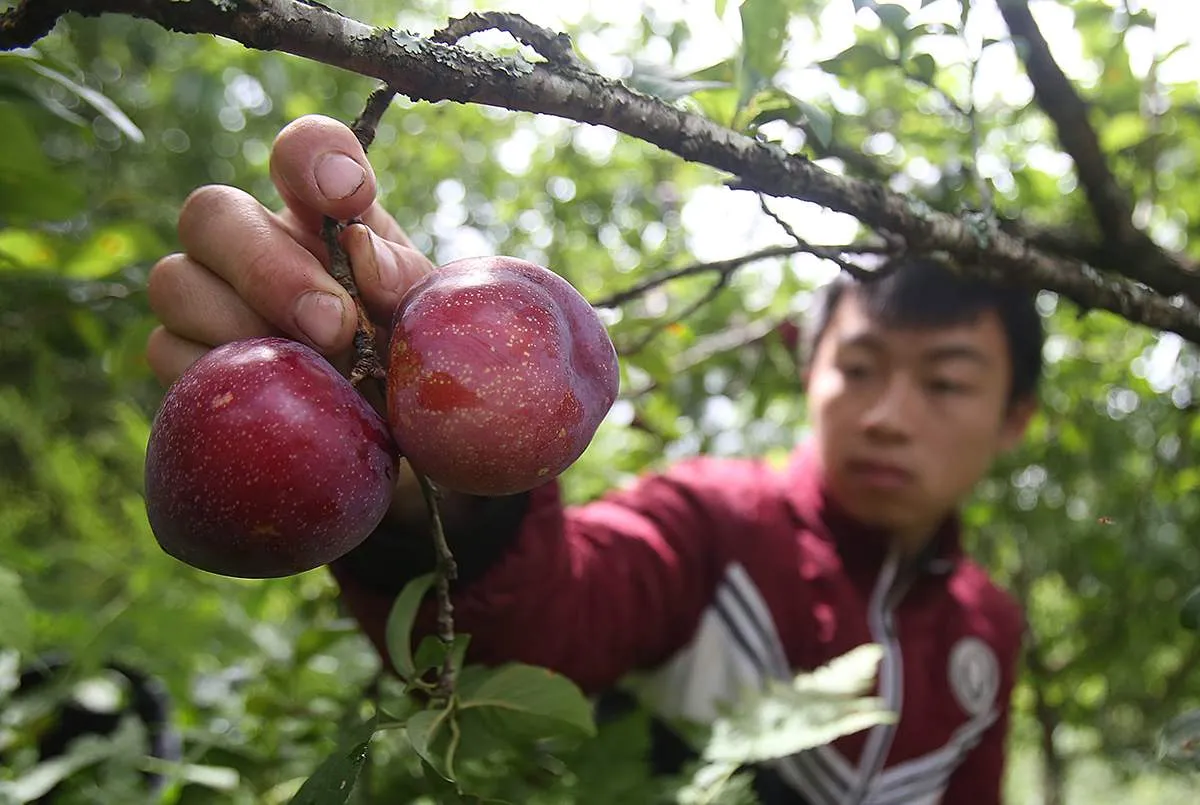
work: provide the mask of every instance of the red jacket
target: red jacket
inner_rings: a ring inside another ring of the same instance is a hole
[[[562,507],[554,482],[534,491],[515,543],[481,579],[459,591],[455,600],[456,627],[470,635],[473,662],[525,661],[558,670],[590,693],[602,692],[634,670],[648,673],[653,704],[662,715],[710,719],[718,702],[770,674],[785,677],[813,668],[869,641],[885,646],[877,691],[900,716],[896,724],[876,727],[774,764],[774,770],[800,801],[820,805],[919,805],[935,803],[1000,803],[1009,707],[1023,627],[1020,607],[961,552],[957,519],[944,524],[921,562],[902,570],[883,535],[851,521],[825,496],[811,449],[803,447],[782,472],[757,461],[707,458],[691,459],[586,506]],[[382,654],[383,628],[392,597],[368,592],[335,565],[344,600]]]

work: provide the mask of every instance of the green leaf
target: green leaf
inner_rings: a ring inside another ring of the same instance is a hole
[[[671,77],[647,70],[635,70],[625,81],[631,88],[669,103],[705,90],[724,89],[730,86],[727,82],[715,81],[702,81]]]
[[[1144,140],[1148,132],[1148,124],[1141,114],[1136,112],[1130,112],[1115,115],[1108,119],[1100,132],[1101,145],[1104,150],[1111,153],[1120,151]]]
[[[694,805],[716,803],[755,803],[759,801],[750,790],[751,778],[749,773],[745,771],[739,774],[740,764],[728,762],[700,763],[691,776],[678,791],[675,800],[683,805]]]
[[[760,691],[754,691],[728,713],[721,716],[714,723],[711,736],[704,751],[704,759],[714,762],[755,763],[790,755],[803,750],[828,743],[839,737],[879,724],[893,722],[896,716],[885,709],[881,699],[863,696],[870,689],[883,651],[878,645],[870,644],[855,649],[811,673],[798,675],[790,684],[773,679]]]
[[[473,805],[479,805],[480,799],[465,797],[460,787],[455,781],[449,780],[435,767],[422,758],[420,764],[422,777],[424,784],[424,793],[439,805],[464,805],[469,802]]]
[[[911,72],[918,77],[927,83],[932,84],[936,75],[937,69],[937,65],[933,56],[927,53],[919,53],[912,57],[909,62],[911,66]]]
[[[1197,587],[1188,595],[1183,604],[1180,613],[1180,620],[1183,627],[1188,630],[1193,631],[1200,631],[1200,587]]]
[[[825,147],[832,141],[833,129],[833,118],[828,112],[809,102],[777,90],[769,99],[764,99],[761,110],[753,117],[752,125],[759,126],[774,120],[785,120],[795,125],[804,125],[812,135]]]
[[[833,120],[830,114],[824,110],[808,102],[797,99],[795,104],[802,113],[808,125],[808,129],[823,147],[827,147],[831,143],[833,135]]]
[[[910,15],[908,9],[903,6],[895,4],[884,3],[873,6],[874,11],[884,26],[898,37],[902,42],[907,40],[909,31],[905,24]]]
[[[782,63],[784,44],[786,40],[789,11],[785,0],[745,0],[740,7],[740,15],[742,30],[742,63],[766,78],[772,77]]]
[[[19,575],[0,565],[0,614],[0,647],[26,653],[32,645],[32,622],[33,608],[23,589]]]
[[[522,740],[528,739],[536,741],[542,736],[534,733],[545,733],[544,729],[518,733],[505,728],[511,726],[511,719],[508,723],[502,718],[495,718],[496,714],[485,707],[456,712],[456,723],[461,734],[456,753],[456,762],[464,762],[484,759],[506,749],[519,748]],[[546,723],[543,719],[538,726],[545,727]]]
[[[116,104],[103,94],[77,83],[62,73],[35,62],[30,62],[30,68],[37,73],[58,83],[94,108],[134,142],[143,143],[145,138],[142,132],[121,110]]]
[[[396,695],[384,695],[379,702],[379,707],[381,718],[380,729],[395,729],[405,727],[409,718],[414,714],[424,708],[425,704],[416,697],[407,692],[402,692]]]
[[[119,756],[122,748],[118,741],[90,736],[85,736],[72,743],[66,754],[54,757],[38,764],[11,782],[0,781],[0,802],[29,803],[44,797],[61,783],[88,767]]]
[[[417,676],[428,670],[442,667],[447,654],[447,648],[441,639],[435,635],[428,635],[422,639],[414,655],[414,665]],[[456,673],[462,668],[466,652],[471,636],[457,632],[449,649],[451,657],[451,666]]]
[[[860,43],[851,46],[837,55],[818,63],[821,68],[829,73],[859,80],[868,73],[881,68],[893,67],[896,63],[872,44]]]
[[[454,717],[451,708],[423,710],[409,717],[406,724],[406,734],[410,744],[417,755],[446,780],[453,781],[452,758],[438,752],[435,746],[439,738],[445,736],[449,731],[450,723]]]
[[[61,269],[65,275],[80,279],[101,279],[121,270],[145,255],[156,253],[159,244],[149,229],[135,222],[110,226],[96,232],[68,259]]]
[[[741,58],[741,69],[738,76],[738,109],[742,107],[761,90],[769,85],[782,64],[787,33],[789,10],[785,0],[745,0],[740,8],[742,31]]]
[[[474,708],[490,708],[516,716],[524,715],[548,719],[568,728],[570,732],[591,736],[595,735],[596,731],[591,704],[574,683],[565,677],[547,669],[518,663],[513,663],[461,678],[458,691],[459,709],[464,711]]]
[[[393,666],[403,679],[410,680],[417,675],[412,650],[412,631],[418,610],[426,594],[435,582],[435,576],[432,572],[413,579],[407,583],[394,602],[389,614],[386,626],[386,644]]]
[[[21,229],[11,229],[0,232],[0,269],[13,269],[25,271],[46,270],[54,267],[57,256],[57,252],[52,241],[45,233]],[[0,201],[1,209],[4,201]]]
[[[4,131],[4,147],[0,149],[0,219],[35,222],[67,219],[83,208],[85,201],[81,186],[76,182],[63,180],[43,151],[39,135],[14,103],[0,102],[0,131]]]
[[[370,741],[376,730],[376,716],[368,720],[356,723],[344,732],[339,739],[337,749],[323,761],[290,801],[290,805],[338,805],[347,801],[355,785],[368,754]]]
[[[231,767],[179,762],[170,762],[154,757],[147,756],[139,761],[139,768],[145,771],[171,777],[186,783],[225,792],[235,791],[242,782],[241,776],[237,770]]]

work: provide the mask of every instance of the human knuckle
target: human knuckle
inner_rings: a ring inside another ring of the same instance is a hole
[[[273,296],[278,288],[287,285],[287,261],[281,258],[279,249],[271,246],[269,240],[262,238],[254,238],[255,245],[243,251],[243,263],[238,273],[241,280],[238,284],[243,291],[243,296],[250,290],[267,293]]]
[[[152,266],[148,274],[146,284],[147,301],[152,311],[159,312],[177,297],[177,291],[188,265],[187,257],[181,253],[172,253],[161,258]]]
[[[206,185],[195,189],[189,193],[181,206],[179,217],[181,228],[197,221],[205,220],[227,203],[234,189],[223,185]]]

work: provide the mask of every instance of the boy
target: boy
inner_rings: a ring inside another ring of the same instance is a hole
[[[602,693],[632,670],[649,674],[658,715],[706,720],[723,698],[773,675],[788,678],[871,641],[885,647],[878,692],[900,719],[770,765],[758,774],[757,790],[765,803],[999,803],[1009,706],[1023,626],[1019,608],[961,550],[957,509],[998,454],[1019,444],[1033,410],[1041,371],[1042,325],[1029,294],[962,279],[932,259],[912,258],[893,263],[884,279],[862,284],[843,277],[829,285],[816,308],[804,372],[811,433],[782,472],[757,461],[702,458],[684,461],[583,507],[561,506],[556,482],[504,499],[447,495],[442,512],[460,569],[455,602],[457,628],[472,635],[473,662],[517,660],[554,668],[591,693]],[[345,366],[354,324],[349,299],[321,267],[320,216],[363,217],[343,238],[370,313],[383,323],[405,289],[432,267],[374,201],[374,175],[349,129],[326,118],[308,116],[284,128],[273,148],[271,170],[287,209],[276,215],[233,187],[205,187],[192,194],[179,214],[183,253],[163,258],[150,275],[149,300],[163,324],[148,340],[148,359],[165,384],[211,346],[251,335],[282,333],[306,342]],[[411,484],[400,484],[390,517],[370,539],[331,567],[346,604],[382,654],[385,618],[396,591],[433,565],[423,505]]]

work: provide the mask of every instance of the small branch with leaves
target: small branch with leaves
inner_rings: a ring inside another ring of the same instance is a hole
[[[1054,58],[1026,0],[1001,0],[998,4],[1033,87],[1035,100],[1055,126],[1060,144],[1073,161],[1102,239],[1114,257],[1107,261],[1113,269],[1120,265],[1120,272],[1167,295],[1184,294],[1193,302],[1200,303],[1200,263],[1184,256],[1168,253],[1134,224],[1131,195],[1120,186],[1110,167],[1095,129],[1089,118],[1089,107]]]

